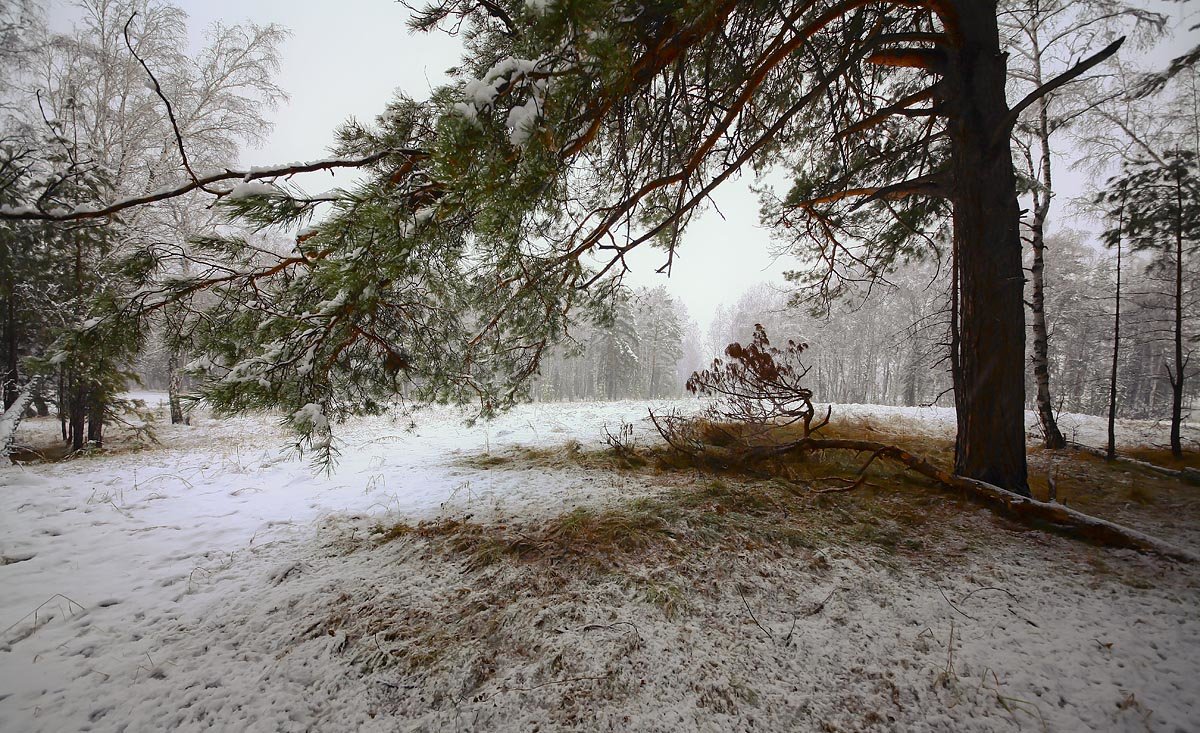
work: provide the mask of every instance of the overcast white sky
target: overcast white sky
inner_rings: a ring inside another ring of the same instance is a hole
[[[350,116],[373,120],[397,88],[419,99],[446,78],[444,71],[459,61],[458,42],[443,35],[410,36],[404,25],[409,10],[395,0],[176,0],[189,13],[193,47],[201,45],[204,29],[214,21],[276,23],[289,28],[293,34],[282,50],[282,68],[278,78],[291,100],[274,113],[275,128],[266,146],[245,151],[242,162],[248,166],[322,158],[333,139],[333,129]],[[722,216],[710,209],[687,232],[670,279],[653,272],[662,263],[663,253],[656,251],[635,252],[628,262],[636,269],[630,279],[631,284],[664,284],[684,302],[703,330],[720,304],[734,302],[743,292],[762,283],[780,284],[789,262],[772,260],[768,252],[768,237],[758,224],[758,202],[745,181],[727,181],[714,197]],[[1195,43],[1194,33],[1183,32],[1151,54],[1155,60],[1165,60]],[[1065,198],[1082,188],[1082,178],[1062,171],[1058,179]],[[61,29],[73,15],[62,1],[51,3],[51,22]],[[1177,19],[1182,18],[1185,5],[1149,0]],[[330,183],[314,179],[307,183],[312,190],[325,190]]]

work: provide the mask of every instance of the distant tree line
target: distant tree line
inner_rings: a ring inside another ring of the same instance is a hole
[[[650,289],[643,288],[618,297],[606,317],[597,322],[583,321],[570,328],[571,337],[543,358],[540,372],[530,388],[533,400],[613,400],[639,398],[663,398],[680,396],[690,371],[685,366],[685,351],[697,352],[692,335],[696,331],[682,303],[661,287]]]
[[[803,360],[812,368],[807,376],[817,400],[824,402],[905,405],[949,404],[950,377],[944,359],[949,327],[948,293],[935,263],[926,262],[903,270],[887,284],[877,283],[870,292],[834,303],[827,313],[817,314],[785,292],[764,285],[747,292],[732,305],[721,307],[705,338],[706,351],[718,356],[728,343],[748,340],[759,322],[775,340],[793,338],[809,344]],[[1116,252],[1085,232],[1065,228],[1047,236],[1044,246],[1052,255],[1046,261],[1048,352],[1049,381],[1056,386],[1054,411],[1103,415],[1108,410],[1114,330]],[[1118,413],[1122,418],[1167,419],[1171,411],[1174,339],[1173,254],[1126,252],[1123,266],[1121,334],[1117,373]],[[1190,261],[1185,268],[1183,319],[1194,324],[1200,316],[1200,268]],[[1184,405],[1192,405],[1200,396],[1200,380],[1184,379]],[[1029,370],[1026,408],[1036,409],[1035,375]],[[1184,377],[1193,376],[1196,367],[1188,365]],[[1197,341],[1194,334],[1184,344],[1189,347]],[[1027,343],[1032,363],[1034,341]]]
[[[817,401],[826,402],[911,405],[936,403],[951,405],[949,368],[945,361],[949,324],[949,293],[935,265],[926,262],[897,273],[889,285],[877,284],[868,292],[832,303],[826,310],[814,313],[809,302],[798,300],[784,291],[763,286],[748,292],[731,306],[720,308],[706,338],[711,353],[720,354],[728,342],[745,342],[754,331],[754,324],[762,324],[774,341],[793,339],[809,344],[802,360],[811,368],[806,377]]]

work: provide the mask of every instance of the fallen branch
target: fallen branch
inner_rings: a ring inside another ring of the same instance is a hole
[[[0,456],[6,457],[11,453],[15,439],[15,433],[22,419],[38,388],[40,378],[35,378],[28,383],[11,406],[0,415]]]
[[[1177,479],[1200,485],[1200,470],[1188,467],[1181,469],[1173,469],[1119,454],[1115,454],[1111,459],[1120,462],[1135,466]],[[1109,456],[1105,450],[1074,442],[1068,442],[1068,446],[1074,449],[1094,455],[1108,460]]]
[[[931,463],[926,459],[897,447],[873,441],[845,439],[823,439],[811,437],[775,446],[761,446],[748,449],[746,457],[751,460],[768,458],[794,452],[809,452],[823,450],[845,450],[873,453],[877,457],[893,460],[947,487],[964,492],[972,498],[1022,521],[1048,524],[1073,535],[1106,546],[1131,549],[1185,562],[1200,562],[1200,555],[1134,529],[1092,516],[1055,502],[1044,502],[1022,496],[988,483],[955,475]]]
[[[740,586],[735,583],[735,587],[751,619],[758,628],[766,635],[773,645],[775,644],[774,636],[761,624],[751,608],[742,591]]]

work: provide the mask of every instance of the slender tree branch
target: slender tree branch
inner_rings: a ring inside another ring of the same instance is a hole
[[[908,108],[919,102],[933,99],[936,87],[932,86],[905,97],[890,105],[884,107],[874,114],[838,132],[834,136],[835,141],[849,136],[875,127],[894,115],[910,113]],[[923,114],[934,114],[935,110],[919,110]]]
[[[181,158],[182,164],[192,181],[202,190],[211,194],[217,194],[200,182],[191,166],[183,139],[173,107],[169,99],[164,93],[158,80],[145,61],[135,50],[130,38],[129,29],[137,15],[135,11],[129,18],[123,29],[123,36],[127,47],[130,53],[139,63],[145,71],[153,85],[153,89],[156,94],[164,103]]]
[[[1013,107],[995,134],[993,145],[1010,135],[1013,127],[1024,110],[1049,93],[1069,83],[1115,54],[1124,42],[1125,37],[1121,37],[1100,51],[1081,61],[1069,70],[1045,83],[1031,92]]]
[[[492,17],[500,21],[505,27],[508,35],[512,35],[516,32],[512,17],[498,3],[493,0],[479,0],[479,5]]]
[[[143,195],[119,200],[103,206],[87,206],[66,210],[45,210],[28,207],[0,207],[0,220],[53,221],[74,221],[107,217],[130,208],[173,198],[218,182],[239,180],[248,181],[286,176],[302,173],[343,168],[361,168],[377,162],[390,155],[397,154],[415,158],[424,157],[428,154],[420,150],[386,150],[362,158],[322,160],[293,165],[265,168],[257,168],[246,171],[227,170],[221,173],[197,178],[191,181]],[[227,195],[227,190],[216,195]]]

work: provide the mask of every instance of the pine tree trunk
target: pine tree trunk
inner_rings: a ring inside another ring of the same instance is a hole
[[[952,149],[954,235],[958,261],[960,301],[959,356],[960,381],[955,395],[958,423],[954,471],[1028,497],[1024,420],[1025,338],[1022,251],[1015,180],[1008,134],[1001,129],[1007,116],[1005,56],[1000,51],[994,3],[960,0],[952,4],[957,13],[957,43],[949,49],[945,79],[950,103],[948,131]]]
[[[68,374],[69,418],[70,439],[73,452],[83,449],[84,444],[84,434],[87,403],[85,390],[80,377],[77,372],[78,366],[76,360],[80,356],[76,354],[71,357],[71,370]],[[74,264],[74,288],[75,296],[82,299],[83,289],[83,252],[81,240],[77,237],[75,241]]]
[[[89,390],[87,402],[88,436],[88,442],[97,448],[103,447],[104,402],[95,391]]]
[[[76,376],[71,374],[68,378],[68,422],[69,438],[72,451],[79,451],[85,446],[85,427],[87,410],[86,395]]]

